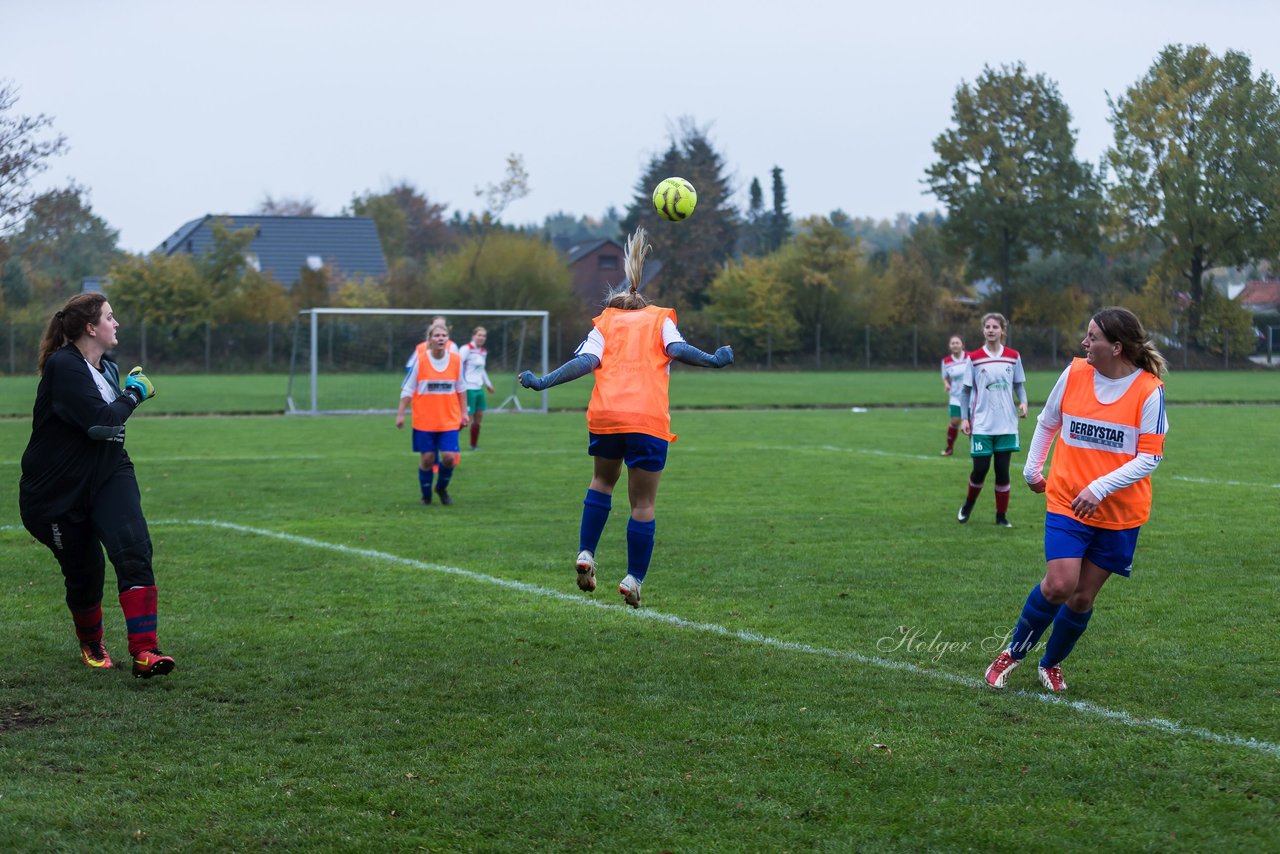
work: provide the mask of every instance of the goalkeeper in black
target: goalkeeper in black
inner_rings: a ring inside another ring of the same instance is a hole
[[[94,669],[112,668],[112,662],[103,642],[104,549],[115,570],[134,676],[142,678],[168,674],[175,668],[174,659],[160,651],[157,640],[157,590],[152,569],[152,546],[131,461],[124,447],[125,423],[137,406],[154,396],[155,388],[139,367],[130,371],[121,390],[117,365],[105,355],[116,347],[119,324],[103,294],[81,294],[68,301],[50,320],[41,341],[37,365],[40,378],[33,410],[32,435],[22,459],[19,503],[25,529],[53,552],[61,569],[83,662]]]

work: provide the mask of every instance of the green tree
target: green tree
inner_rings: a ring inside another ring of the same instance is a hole
[[[1219,58],[1203,46],[1166,46],[1145,76],[1110,104],[1115,141],[1106,158],[1112,172],[1108,200],[1121,233],[1137,241],[1154,238],[1163,249],[1154,275],[1185,280],[1190,298],[1188,321],[1193,341],[1198,335],[1207,300],[1206,271],[1215,266],[1242,266],[1256,259],[1273,256],[1280,245],[1280,107],[1274,78],[1264,71],[1255,79],[1248,55],[1230,50]]]
[[[33,179],[48,168],[47,159],[66,152],[66,140],[62,135],[46,136],[52,125],[52,119],[46,115],[24,116],[15,112],[18,97],[16,85],[8,81],[0,80],[0,235],[5,233],[21,222],[27,210],[37,197],[30,186]]]
[[[573,296],[571,275],[556,250],[541,239],[499,230],[489,235],[483,253],[478,252],[479,235],[440,261],[438,269],[433,272],[433,287],[442,308],[478,309],[545,310],[555,313],[566,309]]]
[[[769,352],[779,353],[794,350],[799,323],[793,310],[791,294],[783,278],[779,260],[776,255],[762,258],[745,257],[739,262],[730,262],[717,276],[708,289],[709,304],[706,311],[711,321],[723,328],[742,359],[757,359]]]
[[[860,264],[861,254],[854,240],[824,217],[810,217],[799,222],[796,236],[779,253],[780,274],[792,294],[792,309],[799,325],[800,334],[812,341],[819,368],[824,338],[829,342],[840,335],[842,326],[847,327],[850,317],[861,309],[864,316],[868,307],[865,303],[871,292],[863,278],[864,271]]]
[[[73,186],[40,194],[32,201],[22,227],[8,242],[12,260],[20,264],[26,287],[25,298],[10,304],[17,306],[33,300],[40,310],[61,303],[81,290],[83,279],[92,276],[102,276],[122,255],[117,247],[118,233],[92,211],[83,189]]]
[[[767,225],[765,233],[765,246],[766,252],[775,251],[781,247],[791,235],[792,221],[786,200],[786,187],[782,176],[784,171],[779,167],[774,166],[771,172],[772,180],[772,209],[767,221]]]
[[[266,193],[255,212],[260,215],[306,217],[317,216],[317,209],[314,200],[308,197],[295,198],[287,197],[276,198]]]
[[[742,255],[755,256],[766,254],[764,228],[766,222],[762,188],[758,178],[753,177],[749,186],[747,210],[740,231],[740,250]]]
[[[682,119],[665,152],[652,160],[635,186],[635,194],[622,224],[625,233],[631,233],[643,225],[653,246],[653,258],[663,264],[656,294],[649,295],[679,310],[701,310],[708,302],[707,289],[723,266],[733,255],[739,232],[739,216],[731,202],[732,190],[721,155],[714,149],[705,130],[696,126],[691,119]],[[677,223],[666,222],[658,215],[652,203],[653,188],[662,180],[674,176],[683,177],[692,183],[698,194],[697,211],[690,219]]]
[[[952,126],[932,143],[939,159],[927,169],[927,185],[949,211],[942,229],[949,239],[968,253],[975,275],[992,275],[1000,285],[1002,309],[1008,316],[1016,302],[1012,273],[1033,248],[1048,252],[1061,247],[1086,246],[1095,241],[1099,199],[1097,181],[1090,166],[1074,157],[1075,134],[1070,125],[1070,112],[1060,96],[1056,84],[1041,75],[1029,75],[1023,63],[994,70],[986,66],[973,86],[963,82],[955,94]]]

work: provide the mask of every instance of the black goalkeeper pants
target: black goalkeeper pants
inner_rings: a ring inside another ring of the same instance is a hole
[[[139,488],[132,470],[127,468],[115,473],[101,488],[88,514],[77,511],[50,522],[38,522],[23,518],[24,527],[40,542],[52,551],[58,562],[64,577],[67,605],[73,610],[82,610],[102,601],[105,573],[104,549],[115,570],[119,593],[134,587],[155,585],[152,567],[152,545],[141,507]]]

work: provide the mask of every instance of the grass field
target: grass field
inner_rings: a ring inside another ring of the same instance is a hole
[[[387,418],[159,417],[160,407],[131,421],[128,437],[155,543],[162,647],[179,661],[171,677],[142,682],[123,669],[91,673],[79,663],[55,563],[19,526],[16,466],[30,428],[25,417],[0,420],[0,615],[7,642],[0,663],[0,850],[751,850],[1280,850],[1280,659],[1275,642],[1278,405],[1180,405],[1180,399],[1280,400],[1274,375],[1171,375],[1167,456],[1154,477],[1155,515],[1143,532],[1132,579],[1107,584],[1088,632],[1064,667],[1071,692],[1052,698],[1025,666],[1001,694],[979,682],[1042,568],[1043,499],[1014,484],[1011,531],[995,527],[989,488],[967,526],[956,525],[968,457],[938,458],[946,414],[915,375],[852,374],[871,410],[676,411],[677,434],[659,496],[657,548],[639,612],[623,606],[613,587],[625,568],[625,501],[620,494],[600,548],[601,590],[587,597],[573,583],[579,513],[589,470],[582,413],[489,417],[479,453],[467,454],[452,487],[454,507],[420,507],[409,440]],[[708,379],[735,380],[738,406],[767,406],[777,388],[729,373],[673,377],[673,399],[720,407],[733,395]],[[202,382],[206,408],[236,410],[253,389],[208,378],[169,378],[154,403],[183,398]],[[127,658],[118,608],[106,607],[107,642],[117,659]],[[836,375],[790,375],[790,386],[827,387]],[[1049,375],[1032,379],[1033,400],[1052,385]]]

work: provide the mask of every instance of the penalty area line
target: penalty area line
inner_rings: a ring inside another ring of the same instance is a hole
[[[358,548],[282,532],[214,520],[190,519],[167,519],[150,522],[151,526],[188,526],[214,528],[263,537],[307,547],[465,578],[525,593],[615,612],[621,610],[636,617],[666,624],[682,629],[734,639],[747,643],[797,653],[853,662],[867,666],[907,673],[970,688],[987,690],[983,680],[926,668],[910,663],[775,638],[751,631],[731,629],[717,624],[694,621],[648,609],[630,610],[576,594],[564,593],[536,585],[450,566],[422,561],[372,549]],[[1150,730],[1180,737],[1191,737],[1218,744],[1246,749],[1280,758],[1280,745],[1259,739],[1219,733],[1165,719],[1143,717],[1084,701],[1066,699],[1056,695],[1015,689],[1008,693],[1117,723],[1131,728]],[[18,526],[0,526],[0,530],[11,530]]]

